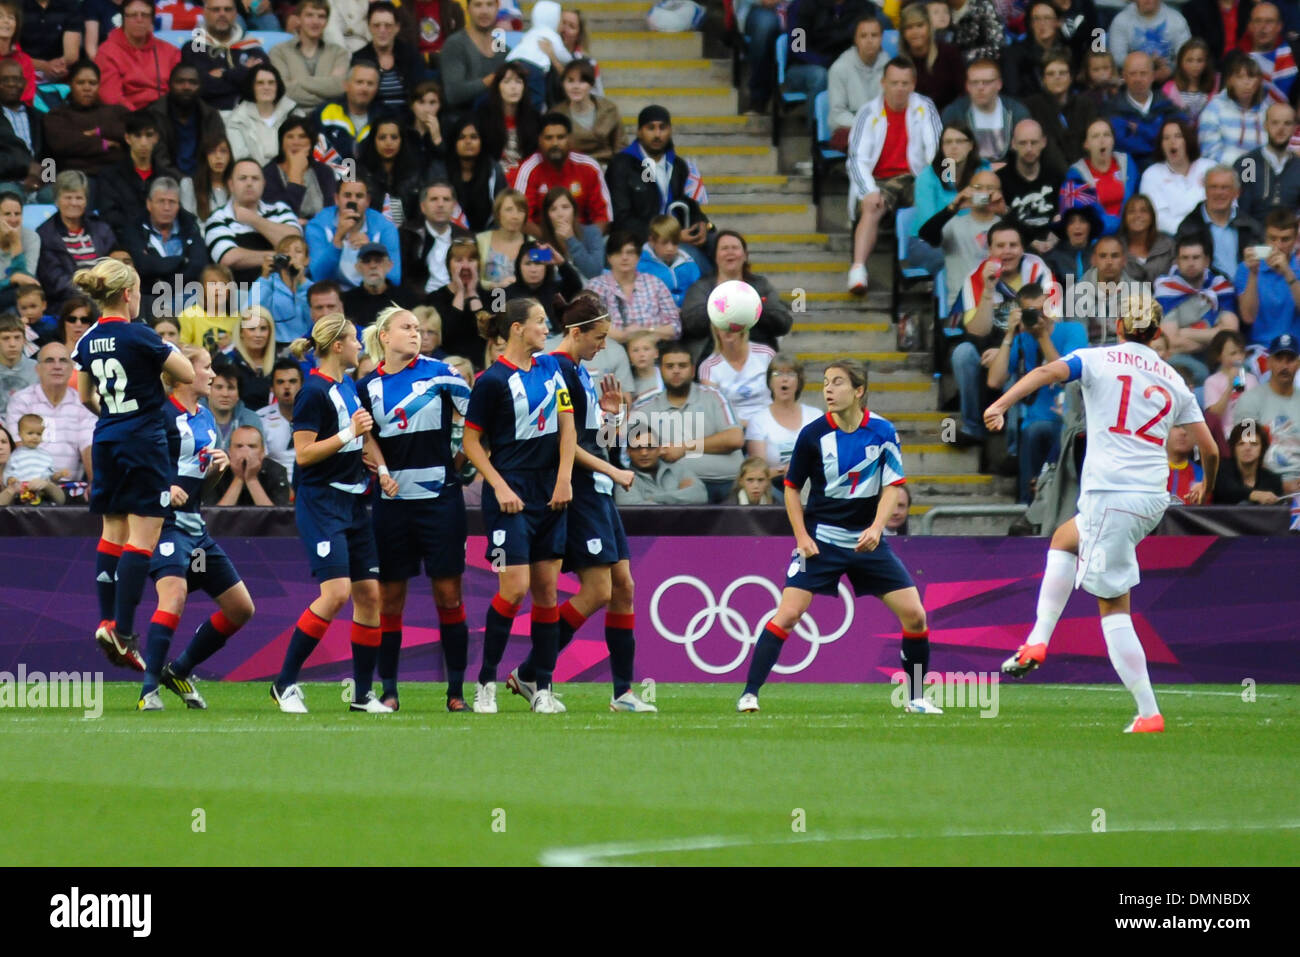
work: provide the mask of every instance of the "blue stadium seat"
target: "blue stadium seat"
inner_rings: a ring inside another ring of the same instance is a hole
[[[900,35],[898,30],[894,29],[890,29],[883,32],[882,43],[882,51],[888,58],[892,58],[898,55]]]
[[[780,145],[780,125],[781,115],[784,108],[806,102],[808,94],[787,92],[783,89],[789,50],[789,34],[783,33],[776,38],[775,55],[777,73],[775,94],[772,99],[772,145]]]
[[[22,226],[34,231],[53,215],[58,210],[54,204],[30,204],[23,207]],[[34,269],[29,268],[29,272],[34,272]]]
[[[813,150],[813,177],[812,192],[814,205],[820,203],[823,183],[829,163],[846,160],[846,153],[829,148],[828,144],[832,131],[829,125],[829,91],[820,91],[814,99],[815,134],[816,140]]]
[[[156,30],[154,36],[160,40],[168,43],[180,49],[184,47],[189,42],[193,35],[193,32],[188,30]]]
[[[897,316],[901,288],[916,282],[930,277],[930,273],[925,269],[904,266],[911,227],[915,216],[914,207],[900,207],[895,214],[894,230],[896,245],[896,255],[894,261],[892,292],[892,314]]]

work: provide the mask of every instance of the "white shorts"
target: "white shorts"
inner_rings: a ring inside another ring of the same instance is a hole
[[[1075,586],[1099,598],[1113,599],[1124,595],[1140,582],[1140,573],[1135,547],[1159,524],[1169,502],[1168,492],[1116,492],[1096,491],[1081,494],[1076,519],[1079,536],[1079,558]]]

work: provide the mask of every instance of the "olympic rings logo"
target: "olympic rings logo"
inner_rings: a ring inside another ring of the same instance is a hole
[[[733,671],[743,663],[779,606],[780,593],[774,584],[763,576],[749,575],[733,580],[716,600],[708,585],[696,577],[683,574],[665,580],[655,590],[650,603],[650,617],[658,633],[668,640],[684,646],[689,660],[702,672],[713,675],[723,675]],[[781,674],[796,674],[807,668],[814,660],[820,647],[838,640],[848,631],[854,621],[854,599],[842,582],[837,592],[844,605],[843,623],[829,635],[823,635],[817,622],[806,612],[791,632],[808,643],[810,647],[801,662],[786,665],[777,664],[773,670]],[[677,634],[664,625],[659,612],[660,601],[673,587],[683,585],[695,590],[703,600],[703,607],[690,618],[683,634]],[[727,664],[715,665],[701,659],[695,644],[710,633],[718,621],[729,637],[740,644],[736,656]],[[733,595],[744,586],[756,586],[765,590],[772,599],[772,610],[764,614],[752,628],[741,613],[729,606]]]

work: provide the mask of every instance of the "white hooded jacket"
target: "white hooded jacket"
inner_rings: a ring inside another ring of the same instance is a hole
[[[539,0],[532,10],[531,25],[514,49],[509,52],[506,58],[507,62],[522,60],[546,72],[552,68],[552,61],[539,45],[541,39],[549,40],[554,54],[561,63],[566,65],[573,59],[558,32],[561,16],[561,5],[553,0]]]

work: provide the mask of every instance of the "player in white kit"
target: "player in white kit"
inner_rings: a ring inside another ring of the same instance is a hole
[[[1036,625],[1023,645],[1002,665],[1002,672],[1019,678],[1043,663],[1052,632],[1073,589],[1079,587],[1098,598],[1102,629],[1112,664],[1137,703],[1138,713],[1126,732],[1157,732],[1165,730],[1147,672],[1145,654],[1131,622],[1129,592],[1141,580],[1135,547],[1158,524],[1171,498],[1166,490],[1169,466],[1164,444],[1173,425],[1186,427],[1201,451],[1204,481],[1192,490],[1192,505],[1207,499],[1212,491],[1220,455],[1195,398],[1180,376],[1147,345],[1158,335],[1163,312],[1153,298],[1132,298],[1117,323],[1118,345],[1078,350],[1028,373],[984,412],[988,429],[1001,430],[1007,410],[1040,387],[1077,379],[1081,380],[1087,424],[1087,442],[1077,515],[1057,529],[1052,539],[1038,600]]]

